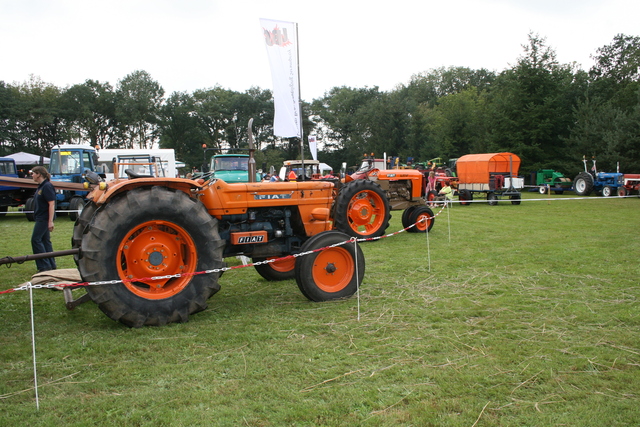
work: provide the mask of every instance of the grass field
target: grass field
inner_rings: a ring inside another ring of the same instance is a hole
[[[640,418],[640,288],[638,281],[640,270],[640,198],[562,201],[554,195],[551,202],[523,200],[522,204],[455,206],[439,215],[430,236],[404,233],[376,242],[363,244],[367,265],[360,296],[360,320],[357,298],[329,303],[311,303],[300,294],[294,281],[266,282],[251,267],[229,271],[220,280],[223,289],[209,300],[209,309],[192,316],[190,322],[158,328],[130,329],[107,318],[92,302],[67,311],[61,292],[34,290],[34,299],[40,410],[35,405],[28,291],[0,295],[0,425],[195,426],[615,426],[638,425]],[[22,215],[0,217],[1,256],[28,254],[32,225]],[[0,289],[10,289],[29,279],[35,268],[35,262],[0,268]],[[54,249],[70,249],[72,222],[63,217],[56,220]],[[389,232],[401,229],[399,212],[395,212]],[[60,268],[74,267],[71,256],[58,260]]]

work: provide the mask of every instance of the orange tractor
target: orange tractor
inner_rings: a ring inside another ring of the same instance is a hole
[[[407,230],[411,232],[422,233],[430,231],[435,221],[433,211],[425,204],[433,200],[434,194],[426,194],[426,177],[420,170],[410,169],[385,169],[386,161],[380,159],[376,159],[372,156],[364,159],[361,165],[355,173],[346,176],[345,182],[351,192],[355,193],[357,188],[361,188],[365,191],[373,191],[367,188],[380,187],[384,192],[385,197],[388,201],[390,210],[403,210],[402,219],[402,225],[406,228],[413,224],[417,225]],[[348,209],[348,212],[357,213],[359,209]],[[352,199],[354,206],[357,201]]]
[[[78,249],[74,257],[82,279],[87,282],[116,282],[86,286],[87,294],[108,317],[132,327],[187,321],[189,316],[206,308],[208,299],[221,288],[218,282],[226,257],[243,256],[251,258],[258,273],[267,280],[295,279],[302,294],[312,301],[323,301],[352,296],[364,277],[365,263],[362,251],[352,243],[337,245],[354,237],[375,237],[383,234],[390,218],[388,203],[383,191],[372,182],[354,182],[346,185],[337,180],[316,181],[227,183],[219,179],[142,178],[118,179],[105,183],[95,174],[87,174],[93,188],[88,201],[75,224],[72,239],[73,247]]]

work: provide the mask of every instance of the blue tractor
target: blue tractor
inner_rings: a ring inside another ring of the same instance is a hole
[[[96,151],[93,147],[86,145],[62,144],[53,147],[51,151],[49,170],[51,177],[51,181],[77,183],[82,183],[85,181],[84,176],[86,171],[96,171],[97,161],[98,157]],[[75,221],[82,211],[86,202],[85,198],[89,191],[63,190],[57,190],[56,199],[56,211],[60,211],[64,213],[68,212],[70,220]],[[33,198],[30,198],[25,205],[25,211],[33,211]],[[33,214],[27,214],[27,219],[33,222]]]
[[[620,173],[612,173],[598,172],[596,168],[596,160],[592,159],[593,165],[590,172],[587,169],[587,160],[583,155],[583,160],[585,171],[578,174],[574,180],[574,192],[580,196],[588,196],[593,191],[605,197],[615,195],[620,187],[624,187],[624,174]]]

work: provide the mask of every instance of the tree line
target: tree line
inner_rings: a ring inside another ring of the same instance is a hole
[[[316,135],[320,142],[319,159],[337,169],[342,162],[357,165],[365,152],[425,160],[437,157],[448,159],[472,153],[511,151],[522,158],[522,174],[541,168],[560,170],[571,176],[582,168],[582,157],[597,158],[599,169],[613,171],[619,165],[621,172],[640,172],[640,37],[618,34],[610,44],[597,48],[591,69],[585,71],[574,64],[559,64],[554,52],[538,34],[530,33],[521,55],[513,66],[501,72],[461,67],[438,68],[412,76],[409,82],[384,93],[377,87],[333,87],[320,98],[303,103],[303,135]],[[33,78],[22,84],[10,84],[0,81],[0,155],[23,151],[46,155],[54,144],[82,142],[103,148],[161,147],[175,149],[178,158],[194,169],[202,165],[204,148],[247,148],[247,121],[253,117],[258,163],[280,167],[282,160],[299,158],[299,140],[273,137],[272,126],[274,113],[271,91],[254,87],[244,92],[235,92],[218,86],[189,93],[176,91],[166,98],[163,88],[146,71],[135,71],[118,82],[116,86],[92,80],[62,89]]]

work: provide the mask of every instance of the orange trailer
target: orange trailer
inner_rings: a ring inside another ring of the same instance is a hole
[[[524,188],[524,178],[517,176],[520,165],[520,158],[512,152],[473,154],[463,156],[458,159],[456,165],[456,171],[458,179],[458,193],[462,203],[473,200],[473,193],[486,193],[486,198],[490,205],[495,205],[501,196],[509,197],[513,204],[520,204],[521,195],[518,190]]]

